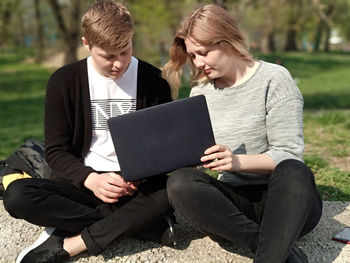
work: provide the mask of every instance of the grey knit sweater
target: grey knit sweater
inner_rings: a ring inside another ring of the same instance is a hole
[[[277,164],[283,160],[292,159],[303,160],[304,143],[303,138],[303,98],[293,79],[288,71],[284,67],[266,62],[260,60],[260,65],[254,74],[245,82],[238,86],[216,89],[212,83],[208,83],[193,87],[190,96],[205,94],[208,106],[216,143],[229,146],[234,154],[256,154],[267,153]],[[218,179],[238,186],[239,185],[267,183],[268,175],[223,172]]]

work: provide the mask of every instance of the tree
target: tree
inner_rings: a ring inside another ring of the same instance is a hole
[[[8,41],[10,38],[10,31],[9,29],[11,24],[11,20],[17,5],[19,4],[19,1],[11,0],[2,0],[0,4],[0,46],[4,46]]]
[[[313,4],[319,19],[315,35],[314,47],[313,51],[319,51],[322,38],[323,32],[326,31],[325,44],[325,50],[329,52],[329,43],[330,33],[332,25],[332,21],[330,20],[330,16],[333,12],[334,10],[334,6],[332,2],[327,5],[326,5],[318,0],[313,0],[312,2]]]
[[[302,15],[303,5],[303,0],[288,0],[287,2],[290,8],[290,12],[288,17],[287,24],[286,40],[284,50],[287,51],[294,51],[298,50],[297,43],[297,36],[300,28]]]
[[[45,56],[44,47],[44,41],[43,22],[42,17],[40,11],[40,0],[34,0],[35,19],[36,21],[36,48],[35,61],[38,62],[42,62]]]
[[[167,0],[130,0],[126,2],[131,14],[132,18],[135,24],[134,49],[134,55],[146,60],[155,65],[159,66],[164,65],[167,60],[169,47],[180,22],[185,15],[196,6],[196,1],[181,0],[177,1]]]
[[[60,5],[58,0],[47,0],[50,5],[56,21],[57,22],[58,30],[63,41],[63,48],[65,55],[64,63],[67,64],[73,62],[77,60],[77,55],[78,39],[80,32],[80,18],[81,4],[80,0],[74,0],[69,2],[70,4],[66,2],[68,6]],[[68,8],[68,13],[67,11],[68,16],[65,20],[63,13],[65,8]]]

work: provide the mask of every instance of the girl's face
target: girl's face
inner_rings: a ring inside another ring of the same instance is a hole
[[[185,43],[187,52],[195,66],[205,74],[208,78],[212,80],[230,77],[232,71],[232,67],[234,59],[234,56],[231,54],[220,45],[215,45],[205,46],[197,43],[190,37],[185,39]]]

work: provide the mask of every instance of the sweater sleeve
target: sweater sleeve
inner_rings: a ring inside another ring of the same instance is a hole
[[[287,70],[281,67],[275,73],[276,75],[271,80],[267,95],[266,108],[267,112],[266,121],[266,127],[269,146],[269,150],[266,152],[277,164],[286,159],[295,159],[303,161],[304,142],[303,137],[303,98],[293,79]]]
[[[88,174],[95,170],[90,167],[84,166],[81,152],[75,144],[74,146],[74,130],[77,123],[75,121],[75,112],[74,98],[70,95],[70,91],[65,80],[69,79],[72,83],[74,80],[74,76],[67,76],[67,70],[61,69],[53,74],[50,78],[47,85],[45,107],[45,135],[46,155],[47,161],[52,170],[52,176],[58,178],[63,179],[72,183],[78,188],[82,187],[84,181]]]

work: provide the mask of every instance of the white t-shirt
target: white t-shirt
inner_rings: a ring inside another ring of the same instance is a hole
[[[120,171],[120,167],[107,124],[107,119],[116,116],[135,111],[136,109],[137,82],[138,60],[132,56],[128,69],[120,79],[116,80],[100,75],[95,69],[92,64],[92,58],[88,56],[87,61],[89,86],[91,105],[93,130],[92,133],[92,139],[90,149],[85,159],[84,164],[91,167],[97,171]]]

